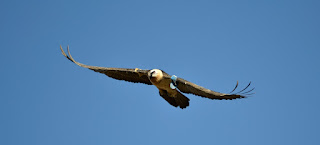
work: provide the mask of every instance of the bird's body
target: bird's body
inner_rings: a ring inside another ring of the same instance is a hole
[[[115,68],[101,67],[91,66],[85,65],[75,61],[72,57],[68,48],[68,52],[69,56],[64,52],[61,46],[60,47],[63,55],[71,61],[79,66],[87,68],[92,70],[96,72],[102,73],[112,78],[120,80],[124,80],[129,82],[138,83],[143,83],[148,85],[152,85],[156,86],[159,90],[160,96],[166,100],[170,104],[175,107],[186,108],[189,104],[189,99],[180,92],[188,93],[192,93],[192,94],[211,99],[215,99],[222,100],[222,99],[229,100],[240,98],[245,98],[245,96],[237,94],[225,94],[217,92],[207,89],[185,80],[181,78],[177,78],[176,76],[172,77],[168,74],[160,69],[144,70],[136,68],[137,69]],[[253,90],[254,88],[248,91],[242,92],[250,86],[250,82],[249,85],[238,93],[244,92],[242,94],[247,94]],[[233,91],[238,87],[238,82]]]
[[[181,107],[179,108],[186,108],[188,105],[189,107],[189,99],[182,94],[176,89],[174,89],[170,87],[170,83],[172,83],[172,81],[169,75],[163,71],[158,69],[153,69],[148,72],[148,77],[151,83],[159,89],[159,95],[164,98],[167,102],[176,107],[179,106]]]
[[[162,70],[157,69],[153,69],[148,72],[148,77],[151,83],[156,86],[159,90],[164,90],[171,93],[175,93],[174,89],[170,88],[171,79],[167,77],[164,76],[164,74]],[[169,75],[165,73],[166,76],[167,76]]]

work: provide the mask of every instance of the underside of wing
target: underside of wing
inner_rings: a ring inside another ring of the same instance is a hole
[[[230,100],[240,98],[244,98],[247,96],[245,95],[250,95],[249,93],[254,90],[254,88],[248,91],[245,90],[250,86],[251,83],[249,83],[249,85],[242,90],[237,93],[233,94],[226,94],[218,92],[213,91],[200,86],[185,80],[181,78],[178,78],[176,84],[177,82],[177,87],[181,92],[185,93],[189,93],[203,97],[211,99],[224,100]],[[231,93],[237,88],[238,84],[238,81],[237,84],[233,91]]]
[[[134,69],[120,68],[113,68],[103,67],[91,66],[80,63],[74,60],[71,55],[69,50],[69,46],[67,47],[68,53],[68,55],[65,53],[61,46],[60,47],[62,53],[65,57],[74,63],[82,67],[87,68],[96,72],[102,73],[110,77],[118,80],[122,80],[135,83],[142,83],[150,85],[152,85],[152,84],[149,79],[148,80],[147,74],[149,70]]]

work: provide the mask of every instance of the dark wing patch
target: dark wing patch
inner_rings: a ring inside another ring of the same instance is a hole
[[[200,86],[185,80],[181,78],[178,78],[177,81],[177,87],[181,92],[185,93],[189,93],[203,97],[211,99],[224,100],[230,100],[240,98],[244,98],[247,96],[236,94],[226,94],[218,92],[213,91]],[[243,91],[248,88],[249,84],[245,89],[239,92],[239,93]],[[245,93],[251,92],[254,88],[249,91],[248,91]],[[236,87],[239,85],[237,83],[237,85]],[[233,91],[236,89],[237,88],[235,88]]]
[[[71,55],[69,50],[69,46],[67,47],[68,53],[68,55],[65,53],[61,46],[60,47],[62,53],[65,57],[74,63],[82,67],[87,68],[96,72],[102,73],[110,77],[118,80],[122,80],[135,83],[142,83],[150,85],[152,85],[152,84],[149,79],[148,80],[147,74],[149,70],[134,69],[120,68],[113,68],[103,67],[91,66],[80,63],[74,60]]]

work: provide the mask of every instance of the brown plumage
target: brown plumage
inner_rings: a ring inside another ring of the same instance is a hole
[[[240,98],[245,98],[251,92],[254,88],[248,91],[244,91],[250,86],[251,83],[245,88],[237,93],[233,94],[226,94],[217,92],[207,89],[195,84],[185,80],[181,78],[177,78],[176,80],[172,79],[170,75],[159,69],[145,70],[138,69],[116,68],[101,67],[85,65],[74,60],[71,55],[69,49],[69,45],[67,48],[68,56],[64,51],[60,45],[60,48],[63,55],[71,61],[76,64],[82,67],[87,68],[96,72],[102,73],[110,77],[118,80],[122,80],[135,83],[143,83],[149,85],[155,85],[159,89],[159,93],[161,97],[165,99],[168,103],[175,107],[186,108],[189,104],[189,99],[180,92],[192,94],[203,97],[211,99],[226,100],[230,100]],[[231,93],[238,87],[238,81],[236,86]],[[170,84],[176,86],[171,88]]]

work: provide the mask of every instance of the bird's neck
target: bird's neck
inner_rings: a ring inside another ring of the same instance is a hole
[[[163,74],[162,73],[158,73],[156,76],[151,78],[151,82],[155,84],[160,83],[163,78]]]

